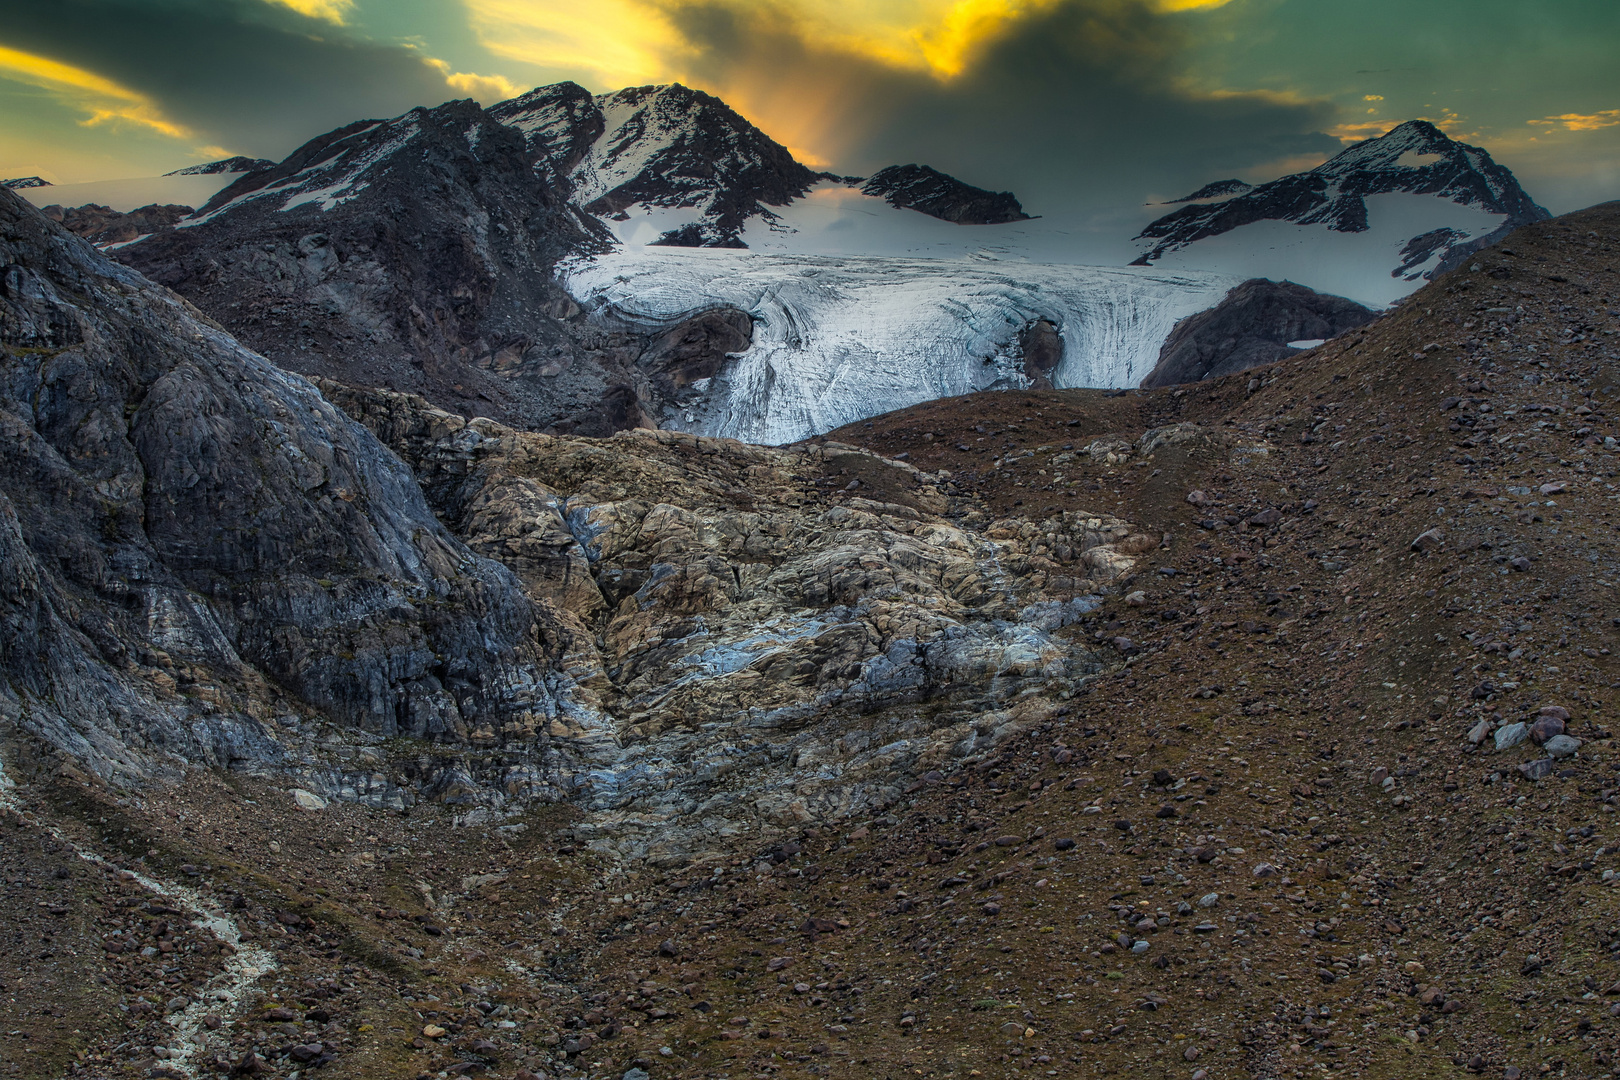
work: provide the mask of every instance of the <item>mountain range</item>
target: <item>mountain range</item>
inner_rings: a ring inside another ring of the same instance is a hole
[[[644,424],[778,443],[806,437],[875,413],[954,393],[1019,386],[1127,385],[1272,361],[1354,325],[1505,230],[1546,215],[1490,156],[1419,120],[1351,148],[1314,170],[1254,187],[1233,179],[1207,185],[1138,236],[1147,247],[1124,276],[1061,249],[1051,215],[1032,219],[1013,193],[986,191],[922,165],[890,166],[865,179],[811,170],[716,97],[675,84],[596,95],[564,82],[488,107],[460,101],[385,121],[359,121],[313,140],[278,164],[241,157],[176,171],[175,180],[228,179],[195,213],[157,203],[115,213],[103,206],[51,213],[155,279],[175,288],[278,364],[313,375],[413,392],[527,428],[597,434]],[[1028,363],[1023,344],[1036,326],[1052,328],[1042,365]]]

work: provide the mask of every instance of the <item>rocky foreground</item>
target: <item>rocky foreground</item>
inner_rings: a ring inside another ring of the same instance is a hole
[[[1601,208],[1523,229],[1373,324],[1273,367],[1149,393],[1031,392],[939,401],[781,450],[644,430],[599,440],[529,434],[401,395],[289,378],[141,279],[0,194],[0,337],[5,342],[4,783],[0,1076],[755,1076],[817,1074],[996,1076],[1613,1075],[1620,1046],[1614,690],[1616,278],[1620,207]]]

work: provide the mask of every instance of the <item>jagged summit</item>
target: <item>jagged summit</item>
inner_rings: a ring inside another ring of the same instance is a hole
[[[592,214],[611,217],[637,205],[692,211],[691,219],[669,230],[658,243],[680,246],[743,246],[739,235],[746,221],[804,196],[824,176],[795,161],[792,154],[716,97],[678,84],[632,88],[593,97],[572,82],[543,87],[489,109],[490,116],[523,132],[531,148],[573,185],[575,202]]]
[[[1165,205],[1208,201],[1227,198],[1253,190],[1254,186],[1236,178],[1209,183],[1189,195],[1176,199],[1168,200]]]
[[[0,187],[14,190],[54,186],[49,182],[37,176],[24,177],[0,180]]]
[[[937,218],[959,224],[999,224],[1030,219],[1012,192],[993,192],[972,186],[927,166],[911,164],[885,168],[866,181],[861,189],[866,194],[883,198],[895,207],[913,209]]]
[[[1401,124],[1383,136],[1354,145],[1311,171],[1287,176],[1218,202],[1192,203],[1148,225],[1136,239],[1149,242],[1137,264],[1146,265],[1201,241],[1265,221],[1320,225],[1341,233],[1362,233],[1372,228],[1367,199],[1382,195],[1426,196],[1436,200],[1431,228],[1390,238],[1396,258],[1391,273],[1414,278],[1444,269],[1513,228],[1551,216],[1528,196],[1509,170],[1496,163],[1485,150],[1453,140],[1429,121],[1415,120]],[[1479,223],[1462,229],[1439,220],[1447,203],[1481,212]],[[1206,197],[1215,184],[1189,198]]]
[[[191,166],[169,172],[162,175],[170,176],[213,175],[237,173],[250,173],[273,167],[276,163],[267,159],[246,157],[238,155],[215,161]]]

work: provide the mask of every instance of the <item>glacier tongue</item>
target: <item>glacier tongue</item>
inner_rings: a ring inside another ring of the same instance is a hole
[[[1065,357],[1051,379],[1057,387],[1134,387],[1154,367],[1162,344],[1178,320],[1218,303],[1240,279],[1214,273],[1016,262],[795,255],[685,249],[642,249],[610,253],[564,267],[567,285],[575,297],[633,323],[657,327],[718,306],[735,306],[755,319],[754,340],[682,413],[662,418],[665,426],[766,444],[790,443],[863,418],[926,401],[993,388],[1028,386],[1017,344],[1019,332],[1033,320],[1046,319],[1060,327]]]

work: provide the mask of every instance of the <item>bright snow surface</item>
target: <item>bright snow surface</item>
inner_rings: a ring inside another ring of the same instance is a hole
[[[631,247],[565,267],[567,285],[578,298],[649,326],[666,325],[696,312],[723,305],[746,311],[755,319],[754,341],[707,386],[702,405],[664,422],[688,430],[772,445],[794,441],[873,415],[930,400],[991,388],[1027,386],[1017,348],[1018,335],[1032,320],[1049,319],[1061,329],[1066,354],[1052,381],[1059,387],[1120,387],[1137,385],[1157,361],[1160,346],[1178,320],[1218,303],[1239,279],[1212,273],[955,258],[911,258]]]
[[[1397,277],[1391,272],[1402,264],[1401,250],[1413,237],[1441,228],[1450,228],[1474,240],[1500,227],[1507,217],[1435,196],[1396,193],[1367,196],[1368,230],[1361,232],[1337,232],[1321,224],[1304,225],[1278,220],[1257,221],[1166,253],[1153,264],[1164,269],[1213,270],[1249,278],[1288,280],[1327,294],[1343,296],[1375,308],[1384,308],[1427,283],[1420,275],[1435,268],[1439,255]]]

